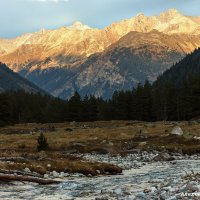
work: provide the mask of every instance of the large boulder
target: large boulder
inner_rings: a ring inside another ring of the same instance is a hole
[[[183,134],[183,133],[182,129],[178,126],[177,126],[173,128],[171,132],[172,135],[177,135],[182,136]]]
[[[167,153],[159,153],[159,154],[154,157],[153,157],[152,161],[170,161],[174,160],[174,157],[171,156]]]

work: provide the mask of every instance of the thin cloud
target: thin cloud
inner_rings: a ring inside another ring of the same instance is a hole
[[[192,0],[192,5],[190,0],[151,0],[4,0],[0,0],[0,27],[4,27],[0,29],[0,38],[8,38],[17,36],[27,32],[35,32],[43,28],[48,29],[56,29],[63,26],[69,26],[75,21],[80,21],[88,26],[102,29],[106,26],[108,26],[112,23],[125,19],[130,18],[141,12],[148,16],[157,15],[171,8],[176,8],[177,10],[185,15],[195,16],[199,16],[200,5],[198,0]]]
[[[55,3],[64,2],[68,2],[70,0],[32,0],[32,1],[45,3],[50,2]]]

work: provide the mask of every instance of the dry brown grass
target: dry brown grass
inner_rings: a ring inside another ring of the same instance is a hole
[[[135,140],[135,136],[140,135],[144,135],[148,137],[152,137],[155,136],[155,139],[159,137],[158,143],[165,145],[169,145],[174,140],[166,142],[166,136],[172,129],[176,124],[172,122],[163,122],[151,123],[124,121],[113,121],[109,122],[100,122],[78,123],[74,126],[70,126],[70,123],[55,124],[51,124],[56,128],[56,132],[46,132],[45,135],[48,141],[51,151],[68,151],[87,152],[100,151],[105,152],[117,153],[122,146],[124,142],[131,142],[131,141],[137,145],[139,141]],[[39,132],[31,134],[29,133],[35,128],[48,127],[50,124],[20,124],[22,125],[17,125],[0,129],[0,148],[1,152],[4,150],[10,150],[22,152],[35,152],[37,145],[37,137],[39,136]],[[189,125],[188,122],[182,122],[178,124],[184,130],[184,137],[189,140],[194,136],[200,136],[200,124],[195,124]],[[65,131],[66,128],[70,128],[74,131],[71,132]],[[156,139],[154,145],[159,145],[156,144],[157,140]]]
[[[44,156],[47,160],[41,160],[42,154],[37,152],[37,139],[40,133],[41,132],[32,132],[36,128],[49,127],[50,124],[21,124],[0,129],[0,157],[14,157],[21,156],[29,158],[31,160],[24,163],[20,163],[13,165],[6,166],[6,168],[13,169],[24,169],[25,166],[42,174],[48,170],[52,170],[74,172],[81,172],[85,174],[95,174],[97,169],[104,173],[109,170],[114,173],[120,170],[114,166],[110,165],[95,163],[88,163],[80,159],[73,159],[69,157],[65,157],[65,153],[71,153],[75,152],[82,153],[89,153],[93,152],[100,153],[109,153],[114,154],[121,153],[123,154],[135,149],[143,149],[147,150],[152,149],[163,150],[163,148],[172,151],[182,151],[189,154],[200,152],[200,141],[192,139],[195,136],[200,137],[200,123],[195,123],[181,122],[177,124],[177,122],[161,122],[151,123],[128,121],[112,121],[108,122],[99,122],[77,123],[73,126],[68,123],[52,124],[50,125],[55,127],[55,132],[45,132],[44,134],[48,141],[50,149],[47,155]],[[184,137],[178,137],[168,136],[172,128],[177,125],[180,126],[184,132]],[[46,166],[50,161],[47,159],[52,159],[52,168],[47,170]],[[141,145],[144,140],[147,144]],[[71,129],[74,131],[66,131],[66,129]],[[4,168],[1,163],[0,168]]]
[[[36,172],[42,175],[49,172],[54,171],[60,172],[77,173],[81,173],[85,175],[89,175],[90,174],[94,176],[100,174],[108,174],[117,174],[122,172],[122,168],[110,164],[95,162],[89,162],[82,159],[78,157],[71,155],[65,155],[58,152],[48,153],[50,152],[42,152],[38,153],[32,154],[31,153],[24,157],[24,154],[19,153],[14,155],[18,157],[15,158],[17,159],[13,159],[13,156],[11,162],[0,161],[0,169],[3,170],[18,170],[22,171],[26,168],[29,168],[32,172]],[[26,158],[22,161],[21,158]]]

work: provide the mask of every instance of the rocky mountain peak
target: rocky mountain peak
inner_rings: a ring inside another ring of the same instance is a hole
[[[139,18],[144,18],[145,17],[144,13],[141,13],[141,12],[137,14],[136,17]]]
[[[70,29],[83,30],[91,29],[91,27],[89,27],[89,26],[82,23],[82,22],[77,21],[75,22],[70,26],[69,27]]]
[[[65,26],[55,30],[42,30],[36,33],[26,34],[11,40],[0,40],[0,61],[5,62],[13,71],[19,71],[25,68],[32,68],[36,69],[39,68],[45,69],[57,66],[66,67],[75,67],[84,62],[91,55],[105,51],[109,46],[117,42],[121,38],[133,31],[141,33],[147,33],[155,30],[168,35],[179,34],[196,35],[196,36],[200,35],[200,17],[194,17],[184,16],[175,9],[170,9],[156,16],[146,16],[142,13],[137,14],[135,17],[116,22],[101,30],[96,28],[92,28],[78,21],[74,22],[71,26]],[[197,42],[194,38],[192,45],[190,41],[184,44],[183,52],[189,53],[199,46],[199,39]],[[46,62],[46,58],[51,58],[51,61]]]
[[[174,9],[170,9],[165,12],[161,13],[160,16],[163,17],[170,19],[171,18],[182,17],[183,15],[177,10],[173,8]]]
[[[48,31],[44,28],[43,28],[39,31],[40,34],[44,34]]]

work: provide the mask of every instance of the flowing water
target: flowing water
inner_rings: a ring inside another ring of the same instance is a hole
[[[170,181],[179,182],[186,171],[188,172],[192,170],[196,171],[200,170],[200,160],[178,160],[175,162],[155,162],[151,163],[149,162],[144,165],[141,161],[139,169],[131,168],[127,170],[124,170],[122,175],[107,176],[93,177],[70,177],[62,179],[63,183],[56,185],[46,186],[42,186],[35,184],[13,183],[0,185],[0,199],[3,200],[17,199],[36,200],[40,200],[47,199],[52,200],[65,199],[63,200],[72,199],[79,199],[83,200],[96,199],[134,199],[134,197],[135,196],[146,188],[154,187],[154,186],[165,183],[166,180]],[[139,197],[135,199],[140,199]]]

